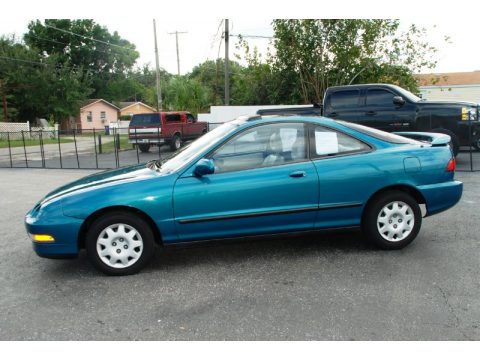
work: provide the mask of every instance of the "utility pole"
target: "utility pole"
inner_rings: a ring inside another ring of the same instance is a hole
[[[177,31],[168,33],[170,35],[175,35],[176,41],[176,45],[177,63],[177,72],[179,76],[180,74],[180,62],[179,51],[178,34],[185,34],[188,32],[182,32]]]
[[[153,19],[154,35],[155,47],[156,67],[156,78],[157,98],[157,111],[161,111],[162,109],[161,87],[160,84],[160,76],[159,61],[158,54],[157,39],[156,24],[155,19]]]
[[[225,18],[225,30],[224,34],[225,38],[225,72],[225,106],[229,106],[230,99],[229,88],[229,35],[229,20]]]

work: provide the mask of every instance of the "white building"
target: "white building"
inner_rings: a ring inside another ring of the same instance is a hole
[[[252,106],[210,106],[210,113],[198,113],[198,120],[208,122],[214,125],[226,122],[234,119],[240,116],[246,116],[255,115],[258,110],[263,109],[285,108],[286,107],[290,108],[297,107],[312,107],[312,105],[256,105]],[[215,126],[210,127],[214,128]]]
[[[476,103],[480,103],[480,71],[475,71],[471,72],[444,73],[428,74],[421,74],[416,76],[422,98],[430,100],[443,100],[468,101]]]

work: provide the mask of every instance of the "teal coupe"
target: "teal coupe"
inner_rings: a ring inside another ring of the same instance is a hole
[[[462,196],[462,183],[454,180],[455,161],[449,143],[449,135],[430,133],[392,134],[359,125],[320,117],[296,116],[255,116],[236,119],[219,126],[166,159],[94,174],[60,187],[46,196],[26,215],[25,223],[35,251],[40,256],[50,258],[76,257],[83,248],[95,267],[110,275],[133,274],[143,268],[152,257],[156,246],[215,239],[237,238],[318,230],[361,227],[367,239],[383,249],[400,249],[412,242],[419,232],[423,217],[433,215],[454,206]]]

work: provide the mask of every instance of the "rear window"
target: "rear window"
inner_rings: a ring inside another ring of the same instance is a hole
[[[181,115],[179,114],[166,114],[165,118],[166,122],[181,122]]]
[[[137,126],[156,125],[160,125],[160,118],[159,114],[134,114],[131,121],[129,126]]]
[[[345,90],[341,91],[336,91],[330,94],[330,103],[331,107],[336,109],[354,107],[358,106],[360,94],[359,90]]]
[[[364,134],[371,137],[387,142],[397,144],[419,144],[418,141],[394,134],[386,132],[376,129],[357,124],[343,121],[336,121],[346,127],[354,130]]]

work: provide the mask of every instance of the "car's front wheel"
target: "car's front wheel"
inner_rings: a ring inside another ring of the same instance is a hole
[[[381,248],[391,250],[403,248],[412,242],[417,236],[421,226],[422,218],[421,211],[419,205],[415,199],[407,193],[400,191],[390,191],[375,197],[370,203],[366,209],[362,224],[363,230],[369,241]]]
[[[87,255],[94,266],[101,271],[109,275],[128,275],[133,274],[141,270],[148,262],[151,258],[154,252],[154,236],[149,224],[139,217],[133,214],[121,212],[113,212],[104,215],[94,221],[87,232],[86,243]]]

